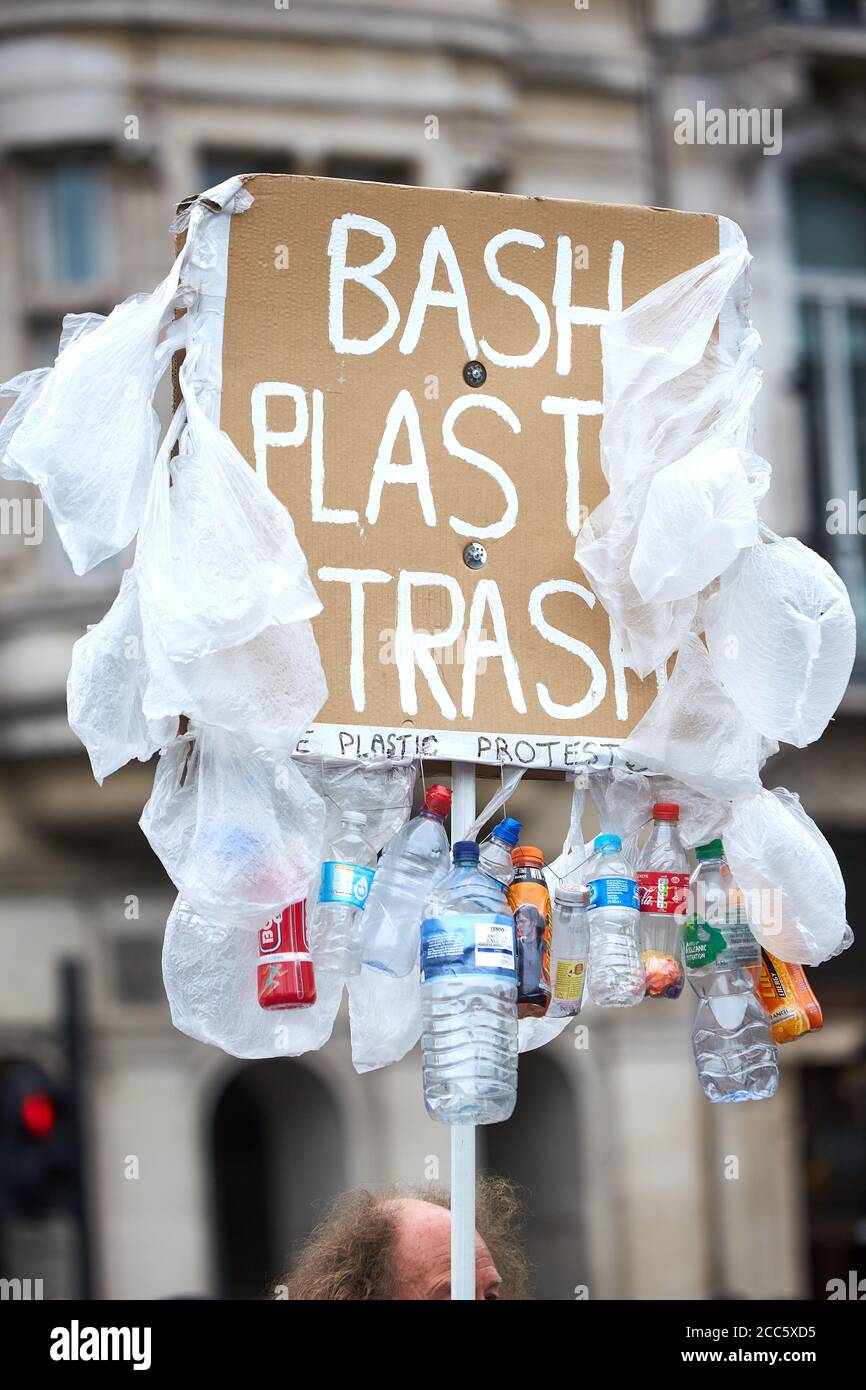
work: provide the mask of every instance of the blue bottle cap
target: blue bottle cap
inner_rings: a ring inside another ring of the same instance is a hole
[[[492,837],[500,840],[512,847],[517,845],[520,835],[522,824],[519,820],[511,817],[506,817],[492,830]]]
[[[595,850],[601,850],[609,847],[618,850],[622,848],[621,836],[606,833],[598,835],[594,841],[594,846]]]
[[[479,846],[477,842],[473,840],[455,842],[453,849],[454,862],[478,862],[479,856]]]

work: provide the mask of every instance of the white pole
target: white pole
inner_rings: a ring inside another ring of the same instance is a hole
[[[451,1125],[451,1300],[473,1301],[475,1297],[475,1126],[470,1124]],[[452,784],[453,796],[451,812],[452,844],[462,838],[476,816],[475,793],[475,765],[470,763],[453,762],[452,767]]]

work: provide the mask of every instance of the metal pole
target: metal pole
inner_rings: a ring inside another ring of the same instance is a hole
[[[475,1126],[470,1124],[451,1125],[451,1300],[473,1301],[475,1297]],[[452,843],[461,839],[475,818],[475,765],[470,763],[453,762],[452,767],[452,786],[453,796],[451,812]]]

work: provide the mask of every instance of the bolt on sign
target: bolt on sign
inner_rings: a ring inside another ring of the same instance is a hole
[[[248,211],[229,220],[220,424],[290,512],[325,610],[314,622],[329,687],[328,702],[299,749],[349,756],[423,756],[561,769],[605,759],[645,712],[658,687],[624,669],[615,632],[573,557],[581,523],[607,492],[598,455],[602,408],[601,324],[667,279],[718,253],[718,222],[713,216],[518,196],[380,185],[294,176],[255,175],[244,183],[254,200]]]

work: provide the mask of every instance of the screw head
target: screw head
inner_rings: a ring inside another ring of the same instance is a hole
[[[480,542],[469,542],[465,547],[463,553],[463,560],[467,567],[474,570],[481,568],[486,562],[487,554],[486,549]]]
[[[477,360],[473,360],[466,363],[463,369],[463,378],[466,384],[474,388],[482,386],[485,382],[487,378],[487,371],[484,365]]]

